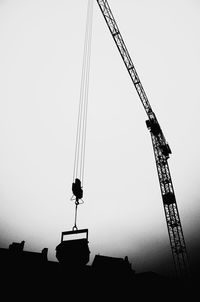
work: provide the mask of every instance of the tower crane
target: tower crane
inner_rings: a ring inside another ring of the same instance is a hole
[[[135,88],[141,101],[147,115],[146,125],[150,132],[158,175],[162,199],[167,226],[173,259],[176,272],[179,277],[184,278],[189,276],[189,267],[188,256],[182,227],[171,176],[168,163],[169,155],[171,154],[171,150],[166,140],[156,116],[150,104],[142,84],[126,46],[107,0],[97,0],[97,2],[101,11],[112,36]]]

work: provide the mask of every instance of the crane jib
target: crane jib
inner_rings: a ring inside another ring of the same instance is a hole
[[[131,58],[119,29],[107,1],[103,1],[101,0],[102,1],[97,1],[103,14],[105,20],[111,33],[117,47],[126,67],[129,74],[137,92],[141,101],[143,105],[150,122],[154,125],[158,125],[160,129],[161,130],[161,129],[155,114],[152,109],[144,89]],[[161,141],[162,141],[161,145],[166,144],[166,141],[162,132],[163,131],[160,131],[160,137],[162,137]]]
[[[146,122],[147,127],[150,131],[153,147],[156,165],[160,187],[163,204],[169,237],[174,264],[177,275],[182,278],[186,278],[189,277],[189,264],[185,241],[182,228],[171,177],[167,160],[172,151],[166,141],[160,126],[154,113],[151,107],[143,87],[123,39],[117,24],[115,20],[107,0],[96,0],[99,6],[108,27],[121,56],[132,81],[147,114],[148,118]]]

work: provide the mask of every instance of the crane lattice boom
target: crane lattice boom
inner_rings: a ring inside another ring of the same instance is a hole
[[[188,259],[184,237],[179,214],[177,205],[173,186],[169,168],[167,161],[171,152],[170,148],[166,141],[155,114],[152,109],[131,58],[123,39],[108,3],[107,0],[97,0],[97,2],[113,38],[121,56],[128,72],[134,85],[148,117],[146,124],[148,129],[150,130],[154,153],[160,186],[167,226],[171,247],[172,254],[177,274],[181,277],[187,277],[189,270]]]

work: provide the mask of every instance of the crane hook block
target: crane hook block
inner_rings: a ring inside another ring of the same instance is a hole
[[[76,178],[74,183],[72,183],[72,191],[74,195],[77,199],[82,199],[83,195],[83,190],[81,186],[81,181],[77,178]]]

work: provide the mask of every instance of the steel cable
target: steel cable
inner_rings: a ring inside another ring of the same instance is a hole
[[[91,52],[92,26],[93,8],[93,0],[88,0],[87,14],[86,23],[85,38],[84,43],[83,60],[82,67],[81,82],[80,89],[79,104],[78,117],[76,137],[75,154],[74,165],[73,178],[73,182],[77,178],[79,178],[83,184],[85,161],[86,134],[87,119],[88,105],[89,83],[90,64]]]

